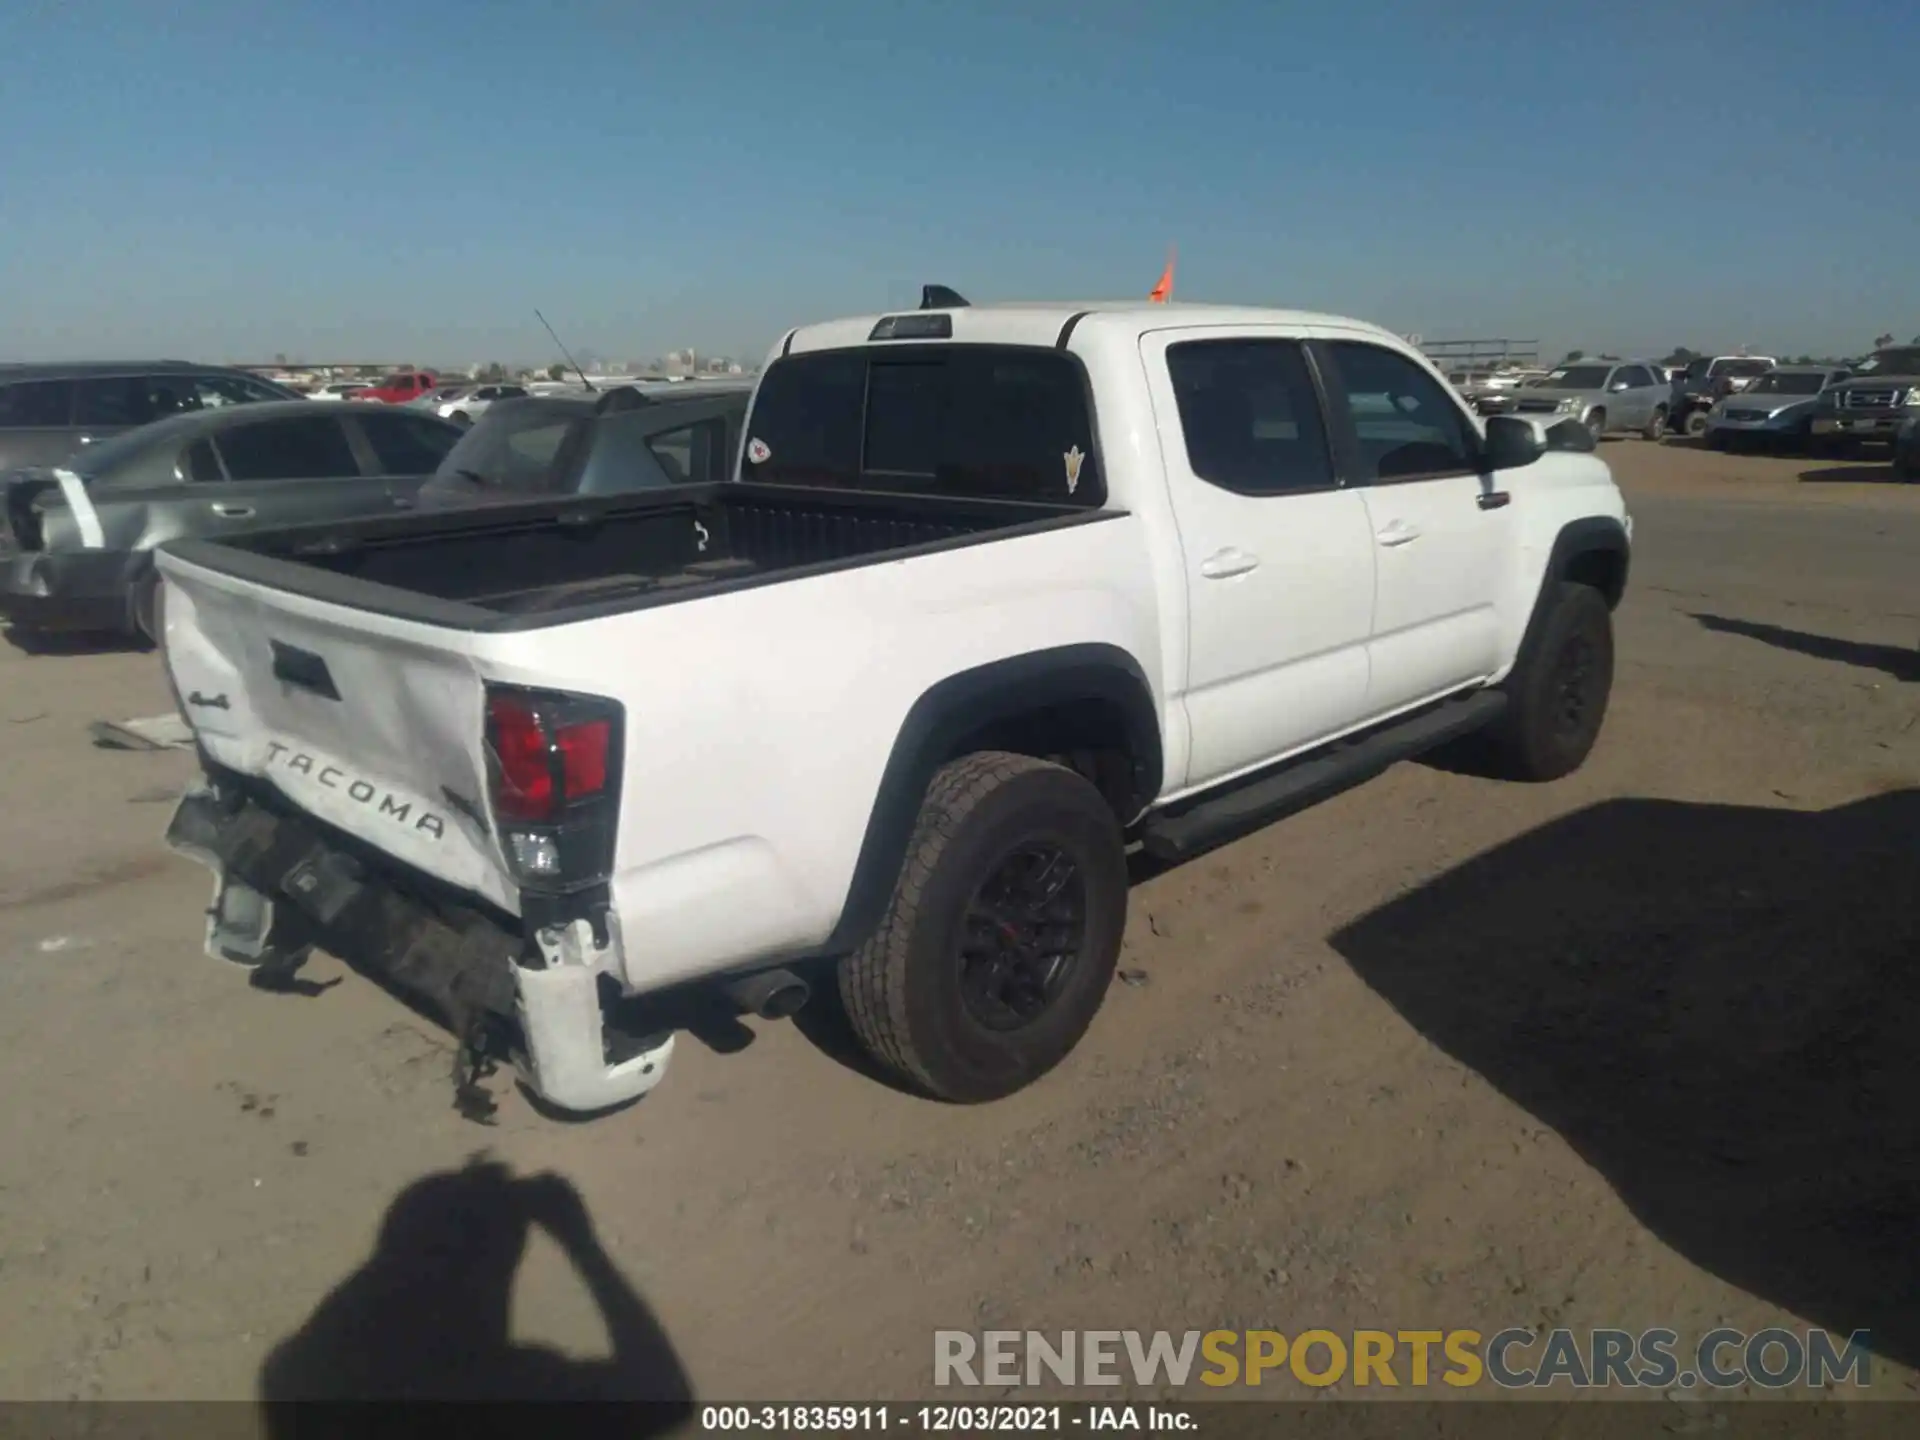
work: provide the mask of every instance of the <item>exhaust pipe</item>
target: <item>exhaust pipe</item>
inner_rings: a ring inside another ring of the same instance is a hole
[[[805,1005],[810,996],[810,989],[806,982],[786,968],[758,972],[724,983],[720,990],[741,1011],[765,1019],[773,1020],[789,1018]]]

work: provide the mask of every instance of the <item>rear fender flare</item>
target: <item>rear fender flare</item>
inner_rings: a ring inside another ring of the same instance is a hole
[[[1092,643],[1052,648],[1011,657],[955,674],[930,687],[907,711],[882,774],[840,918],[819,955],[842,955],[857,947],[879,922],[893,891],[917,815],[933,776],[965,737],[991,724],[1078,700],[1111,702],[1121,715],[1133,767],[1132,790],[1143,810],[1157,795],[1162,784],[1163,758],[1158,709],[1144,670],[1131,654],[1116,646]]]

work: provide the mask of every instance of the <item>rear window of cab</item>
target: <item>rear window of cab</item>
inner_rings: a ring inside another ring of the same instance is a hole
[[[816,352],[778,359],[763,374],[747,423],[740,478],[756,483],[915,492],[1068,504],[1096,508],[1105,501],[1105,486],[1094,455],[1092,420],[1084,375],[1075,358],[1054,350],[1012,346],[915,344]]]

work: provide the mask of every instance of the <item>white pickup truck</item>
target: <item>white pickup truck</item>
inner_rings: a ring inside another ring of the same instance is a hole
[[[1473,417],[1426,358],[1386,331],[1352,320],[1273,310],[1175,305],[969,307],[949,306],[799,327],[776,346],[752,399],[735,481],[633,495],[365,520],[170,545],[162,552],[164,657],[206,774],[171,822],[168,842],[217,870],[210,952],[281,975],[319,945],[439,1011],[474,1051],[492,1034],[537,1096],[566,1111],[593,1112],[648,1092],[667,1067],[673,997],[725,995],[738,1012],[789,1015],[826,976],[875,1060],[922,1093],[964,1103],[1008,1095],[1050,1070],[1087,1031],[1111,982],[1127,910],[1129,846],[1176,860],[1331,795],[1423,750],[1457,741],[1508,778],[1550,781],[1582,764],[1600,728],[1613,674],[1611,615],[1627,579],[1631,523],[1609,471],[1580,434],[1550,446],[1527,420]]]

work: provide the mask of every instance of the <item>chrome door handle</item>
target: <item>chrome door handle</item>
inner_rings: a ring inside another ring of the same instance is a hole
[[[396,496],[391,499],[392,507],[398,509],[410,509],[415,508],[416,502],[413,498]]]
[[[1200,571],[1203,577],[1213,579],[1228,578],[1250,572],[1260,564],[1258,557],[1229,547],[1210,557],[1201,564]]]
[[[249,518],[254,516],[255,512],[253,507],[229,503],[213,502],[210,507],[213,513],[224,518]]]
[[[1397,519],[1376,532],[1376,540],[1383,546],[1394,547],[1408,543],[1420,537],[1419,529]]]

